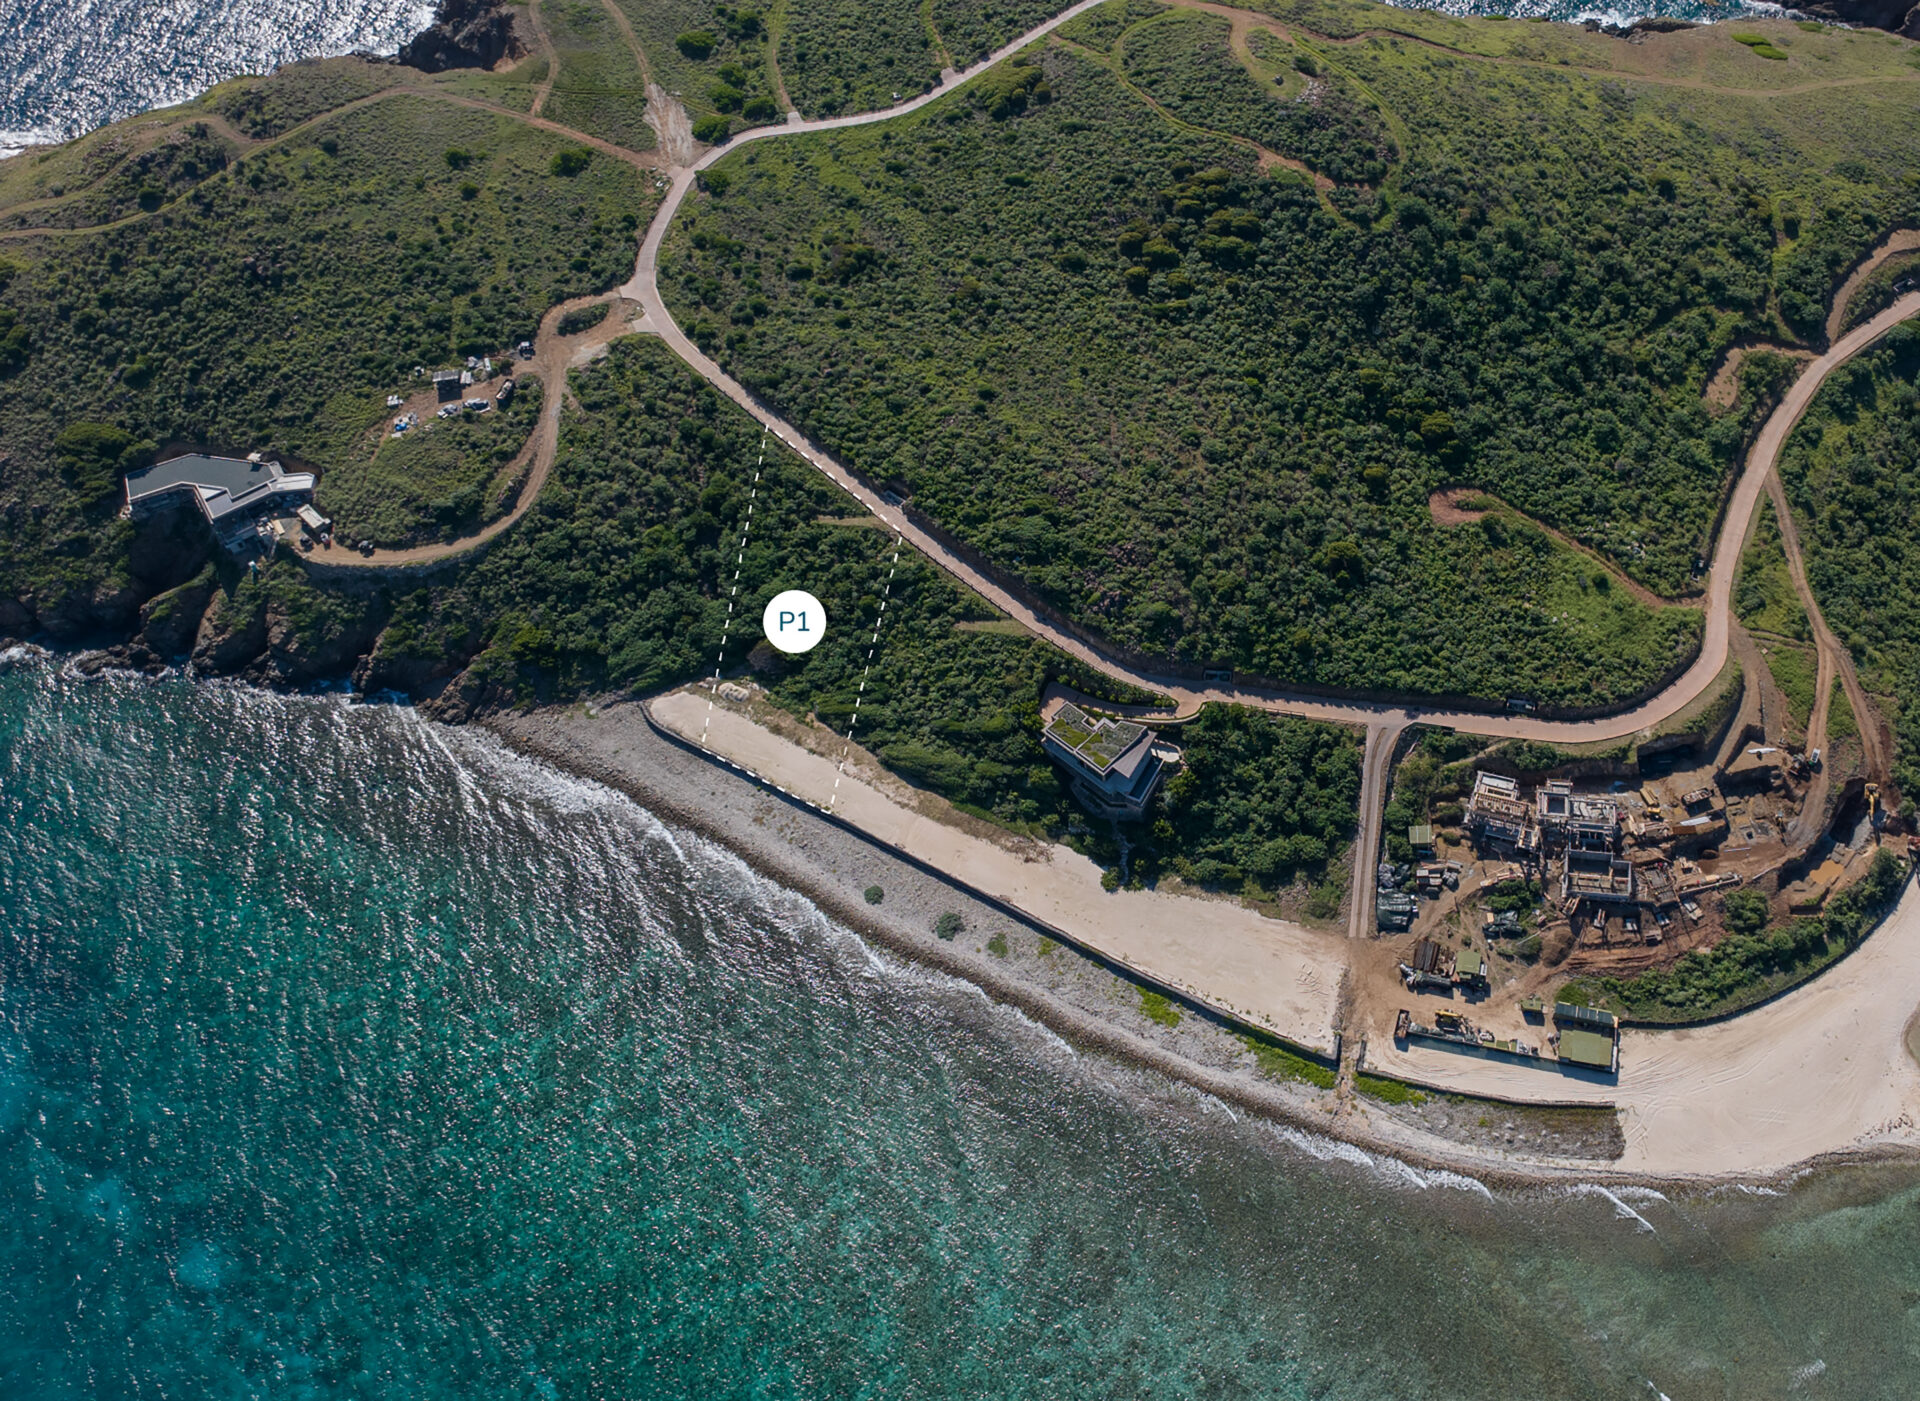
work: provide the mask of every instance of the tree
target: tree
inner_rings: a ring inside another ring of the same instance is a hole
[[[1758,933],[1767,923],[1769,910],[1767,898],[1758,891],[1738,890],[1728,894],[1721,902],[1727,928],[1735,934],[1749,935]]]

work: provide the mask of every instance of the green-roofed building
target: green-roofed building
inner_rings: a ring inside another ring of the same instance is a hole
[[[1103,816],[1137,818],[1143,813],[1161,773],[1164,760],[1152,732],[1138,724],[1090,716],[1072,704],[1063,704],[1043,729],[1042,746],[1065,770],[1075,794],[1090,811]]]
[[[1557,1001],[1554,1007],[1554,1020],[1558,1028],[1558,1058],[1564,1062],[1610,1073],[1618,1072],[1618,1019],[1611,1012]]]

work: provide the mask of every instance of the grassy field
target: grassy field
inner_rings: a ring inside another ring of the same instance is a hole
[[[315,503],[334,519],[340,540],[369,539],[382,548],[404,547],[472,533],[509,508],[502,500],[502,468],[524,448],[537,420],[541,396],[537,380],[523,380],[505,410],[463,414],[454,420],[427,419],[401,439],[383,433],[371,450],[343,461],[322,477]],[[497,383],[478,392],[489,398]]]
[[[703,0],[616,0],[643,48],[656,81],[670,93],[676,94],[695,118],[726,118],[733,127],[773,120],[779,114],[767,65],[772,14],[769,7],[739,6]]]
[[[1804,642],[1812,640],[1811,628],[1791,577],[1771,502],[1763,499],[1757,512],[1752,534],[1741,561],[1733,598],[1736,615],[1749,630]]]
[[[1786,699],[1793,728],[1801,736],[1805,736],[1816,698],[1817,676],[1817,658],[1811,648],[1772,640],[1763,645],[1763,659],[1775,685]]]
[[[559,70],[542,116],[635,151],[650,150],[656,142],[653,132],[645,120],[646,94],[644,77],[618,26],[599,0],[544,0],[541,11],[558,60]]]
[[[1851,703],[1841,682],[1836,677],[1831,690],[1827,735],[1830,745],[1836,748],[1850,740],[1857,739],[1860,731]]]
[[[1294,61],[1299,58],[1317,71],[1322,67],[1309,53],[1262,31],[1259,50],[1234,51],[1227,19],[1197,11],[1175,10],[1128,30],[1116,46],[1122,73],[1171,115],[1198,128],[1241,135],[1282,156],[1297,160],[1336,181],[1378,183],[1385,177],[1397,153],[1382,112],[1357,85],[1330,67],[1310,78]]]

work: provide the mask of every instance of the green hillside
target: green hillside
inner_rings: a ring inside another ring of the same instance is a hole
[[[1625,698],[1656,679],[1692,645],[1697,614],[1648,607],[1586,561],[1524,524],[1435,525],[1427,496],[1444,484],[1470,481],[1607,557],[1658,594],[1689,592],[1727,477],[1763,404],[1755,393],[1718,415],[1701,398],[1715,359],[1734,339],[1816,337],[1837,276],[1915,209],[1905,155],[1920,146],[1910,45],[1855,52],[1849,36],[1795,33],[1792,64],[1768,63],[1703,31],[1637,47],[1555,26],[1472,24],[1353,6],[1320,6],[1308,22],[1352,33],[1361,18],[1443,32],[1502,54],[1497,62],[1390,35],[1337,43],[1294,29],[1236,50],[1226,19],[1184,10],[1076,27],[937,105],[886,124],[750,146],[719,164],[680,217],[660,277],[677,317],[729,370],[853,466],[911,492],[914,505],[1074,618],[1143,652],[1303,682],[1594,703]],[[1643,78],[1581,70],[1628,58],[1650,68]]]

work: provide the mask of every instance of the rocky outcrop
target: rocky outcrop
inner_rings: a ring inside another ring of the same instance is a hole
[[[449,681],[461,664],[449,658],[433,658],[399,655],[387,650],[387,636],[383,634],[369,654],[362,658],[352,673],[353,686],[362,693],[398,692],[416,700],[436,699],[447,687]]]
[[[193,671],[203,675],[226,675],[237,671],[264,653],[268,637],[265,606],[257,597],[248,602],[238,604],[230,595],[216,592],[199,626],[191,660]]]
[[[1812,18],[1862,27],[1881,29],[1912,39],[1920,39],[1920,7],[1911,0],[1813,0],[1813,3],[1798,3],[1792,8]]]
[[[442,0],[432,25],[400,48],[398,62],[431,73],[458,68],[492,68],[503,61],[524,56],[527,46],[516,32],[514,8],[502,0]]]
[[[149,649],[163,657],[176,658],[189,653],[196,643],[202,618],[206,611],[216,583],[214,571],[208,567],[199,576],[150,600],[140,611],[141,639]]]
[[[1693,22],[1669,17],[1654,16],[1637,19],[1624,26],[1606,23],[1598,19],[1590,18],[1582,22],[1584,27],[1591,32],[1603,33],[1612,37],[1634,40],[1651,33],[1668,33],[1697,27]]]
[[[52,598],[31,597],[19,601],[33,611],[39,630],[62,643],[81,643],[104,634],[129,635],[133,629],[145,592],[129,583],[105,582],[92,589],[78,588]]]
[[[251,678],[275,685],[300,685],[350,674],[360,660],[370,652],[386,621],[382,610],[375,606],[345,609],[323,619],[295,619],[275,603],[268,606],[265,616],[264,656],[248,672]]]
[[[34,610],[18,599],[0,594],[0,638],[26,638],[38,630]]]

